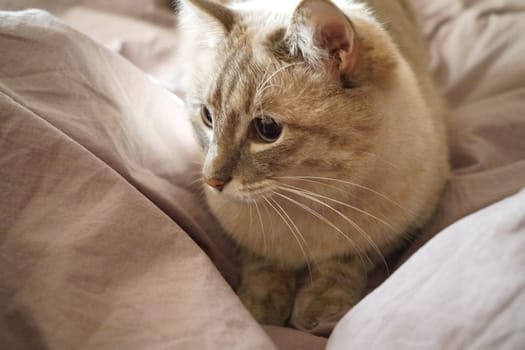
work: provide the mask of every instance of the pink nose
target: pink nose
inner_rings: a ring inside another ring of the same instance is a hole
[[[225,185],[228,181],[221,180],[216,178],[208,178],[210,179],[206,179],[206,183],[210,186],[218,190],[218,191],[222,191]]]

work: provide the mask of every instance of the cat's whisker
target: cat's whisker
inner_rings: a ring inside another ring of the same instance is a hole
[[[284,214],[295,230],[299,235],[299,236],[304,244],[308,244],[307,243],[304,238],[304,237],[300,232],[300,231],[294,222],[288,214],[280,204],[274,199],[270,197],[269,200],[277,206],[283,214]]]
[[[289,229],[299,246],[306,263],[310,276],[311,280],[313,278],[311,266],[309,262],[309,260],[305,250],[301,242],[297,236],[292,225],[296,228],[295,223],[293,223],[287,214],[278,203],[276,203],[278,206],[288,218],[292,224],[291,226],[290,224],[280,211],[271,203],[269,199],[264,196],[262,198],[266,201],[271,208],[278,214]]]
[[[252,206],[255,201],[253,199],[253,201],[246,203],[248,204],[249,214],[249,227],[250,233],[252,230],[253,223],[252,210]]]
[[[279,192],[273,191],[274,194],[279,196],[289,201],[303,209],[332,228],[346,239],[350,245],[356,252],[361,258],[361,253],[366,257],[370,264],[372,264],[371,260],[366,254],[366,252],[362,252],[351,238],[346,234],[342,230],[321,214],[300,202],[293,199]]]
[[[270,198],[270,200],[276,204],[279,208],[286,216],[295,229],[305,246],[307,251],[311,251],[306,240],[304,236],[301,232],[297,226],[285,210],[277,201],[278,200]],[[316,266],[318,267],[319,265],[316,259],[310,253],[310,257]],[[309,265],[308,267],[310,274],[310,278],[312,278],[311,269]],[[309,264],[308,262],[307,260],[307,264]]]
[[[417,215],[409,209],[403,206],[396,201],[392,199],[388,196],[369,187],[356,183],[345,180],[334,178],[315,176],[284,176],[282,177],[275,177],[274,179],[300,180],[325,180],[352,186],[368,191],[375,194],[413,216],[416,217]]]
[[[393,231],[397,231],[392,225],[380,218],[364,210],[357,207],[341,201],[310,191],[303,188],[286,184],[281,184],[289,188],[304,192],[310,195],[330,201],[338,204],[358,212],[374,219],[391,229]]]
[[[308,195],[324,199],[338,204],[348,208],[356,211],[370,217],[378,221],[383,224],[389,228],[394,232],[397,230],[391,225],[385,221],[378,217],[366,211],[351,205],[343,202],[320,194],[295,186],[282,184],[287,187],[304,193]],[[342,217],[347,221],[355,228],[360,232],[367,241],[373,248],[382,260],[387,271],[389,273],[388,265],[384,256],[379,248],[373,240],[371,236],[366,233],[359,225],[352,220],[347,217]],[[342,212],[338,214],[343,215]]]
[[[272,220],[276,217],[275,216],[272,211],[268,207],[267,203],[265,202],[261,202],[264,208],[267,215],[267,217],[270,221],[269,225],[271,229],[271,237],[275,238],[278,237],[279,239],[279,245],[284,244],[282,243],[283,239],[282,235],[276,235],[275,229],[275,225],[278,224]],[[275,241],[271,243],[275,244]]]
[[[270,70],[270,66],[266,66],[266,68],[262,77],[259,84],[258,83],[255,90],[256,92],[259,91],[263,86],[263,84],[267,79],[269,75]]]
[[[267,84],[266,86],[261,89],[257,91],[258,94],[262,96],[263,92],[268,89],[270,88],[277,87],[281,87],[281,85],[273,84]]]
[[[203,177],[198,177],[200,178],[197,178],[191,181],[189,184],[191,186],[198,184],[204,184],[204,182],[202,178]]]
[[[261,102],[258,106],[260,115],[263,116],[265,115],[265,113]]]
[[[200,169],[198,170],[194,169],[186,172],[188,173],[187,174],[193,178],[202,177],[202,173]]]
[[[386,259],[377,245],[369,235],[354,221],[349,218],[340,211],[328,204],[308,194],[302,190],[296,190],[284,187],[281,187],[282,190],[290,192],[310,200],[323,206],[334,212],[350,224],[355,230],[361,234],[361,235],[378,255],[381,259],[387,271],[389,271],[388,265]]]
[[[266,233],[259,207],[257,201],[254,200],[253,202],[255,205],[256,210],[259,220],[261,228],[263,235],[263,251],[267,251]]]
[[[328,184],[324,182],[318,180],[302,179],[297,179],[301,181],[301,182],[305,182],[322,185],[327,188],[333,189],[333,190],[347,194],[353,197],[355,197],[356,196],[352,193],[348,191],[347,191],[343,188],[333,185]],[[283,184],[282,182],[279,183]],[[274,178],[277,179],[279,178]]]
[[[202,174],[200,171],[195,171],[191,172],[188,172],[188,178],[189,176],[188,183],[191,187],[192,186],[200,182],[203,183],[203,179]]]
[[[374,157],[379,160],[385,164],[390,166],[391,167],[396,170],[400,170],[400,168],[394,164],[385,159],[377,154],[372,152],[365,151],[360,151],[362,152],[360,153],[367,154]]]
[[[307,252],[309,252],[309,249],[308,244],[303,235],[295,223],[284,209],[275,199],[271,198],[268,199],[273,202],[281,211],[284,214],[295,230],[297,235],[299,236],[304,244],[305,250]],[[311,283],[313,280],[312,269],[310,264],[310,260],[311,258],[318,267],[318,264],[316,260],[315,260],[313,256],[308,257],[308,255],[305,255],[305,260],[309,274],[310,279]]]
[[[260,93],[260,91],[264,91],[265,88],[267,83],[274,77],[279,73],[284,70],[290,67],[295,66],[300,64],[304,64],[301,62],[294,62],[284,65],[275,71],[258,86],[256,90],[256,95]]]

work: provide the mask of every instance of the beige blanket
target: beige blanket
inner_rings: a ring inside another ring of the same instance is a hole
[[[199,155],[181,105],[176,98],[122,58],[46,14],[34,11],[0,14],[0,308],[0,344],[9,349],[123,348],[128,349],[323,349],[325,338],[279,327],[259,327],[242,306],[230,287],[238,284],[238,268],[233,245],[222,234],[202,203],[197,183]],[[351,329],[333,333],[365,348],[374,334],[385,333],[381,341],[398,349],[417,348],[424,339],[429,347],[437,349],[449,332],[414,332],[409,321],[424,320],[437,328],[452,320],[460,326],[449,328],[464,347],[481,348],[495,339],[511,339],[509,349],[525,345],[522,335],[524,327],[524,282],[518,266],[524,266],[522,247],[525,204],[516,198],[469,219],[469,230],[459,225],[437,244],[420,247],[443,228],[466,215],[517,192],[525,183],[525,44],[521,34],[525,29],[525,6],[519,1],[450,1],[417,3],[417,11],[430,44],[437,79],[452,106],[450,139],[454,172],[435,219],[401,256],[392,257],[392,270],[419,249],[414,257],[349,314]],[[177,91],[176,36],[168,36],[169,20],[161,21],[162,30],[138,31],[144,38],[133,39],[118,32],[103,37],[100,27],[89,27],[84,20],[118,18],[126,24],[151,29],[152,18],[129,11],[122,15],[85,7],[52,9],[58,14]],[[473,241],[476,231],[491,227],[491,232],[509,232],[507,222],[514,222],[515,240],[502,240],[499,245],[486,244],[485,262],[505,256],[505,264],[494,264],[491,273],[504,276],[504,285],[484,284],[486,270],[473,249],[464,249],[447,271],[446,278],[430,286],[449,288],[447,294],[431,293],[420,282],[428,271],[417,266],[438,266],[448,260],[448,251]],[[445,296],[457,296],[461,305],[480,299],[492,310],[502,310],[506,316],[480,312],[452,315],[443,306]],[[395,296],[405,286],[410,286],[429,308],[409,308]],[[504,320],[500,328],[508,332],[472,331],[471,323],[488,324],[490,320]],[[319,335],[328,335],[336,320],[331,320],[314,331]],[[459,282],[467,279],[475,287],[466,295]],[[388,277],[378,271],[370,289]],[[506,308],[509,290],[513,291],[513,308]],[[391,307],[383,313],[379,305],[393,300]],[[371,318],[365,333],[359,329]],[[334,349],[343,343],[331,340]],[[514,267],[515,277],[507,272]]]

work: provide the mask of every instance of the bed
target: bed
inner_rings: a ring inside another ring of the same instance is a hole
[[[368,295],[344,317],[325,321],[309,333],[289,328],[259,325],[247,312],[233,291],[240,278],[235,246],[222,233],[204,205],[198,182],[200,156],[180,98],[184,91],[175,19],[165,2],[151,0],[129,1],[0,1],[0,65],[0,347],[4,349],[320,349],[525,349],[525,120],[525,4],[520,0],[466,0],[412,1],[430,50],[432,71],[451,108],[449,134],[453,172],[437,212],[418,238],[389,260],[389,271],[377,271],[371,278]]]

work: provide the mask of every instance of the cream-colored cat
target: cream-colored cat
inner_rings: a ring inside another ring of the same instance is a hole
[[[407,6],[400,0],[358,2],[350,0],[250,1],[225,5],[203,0],[184,1],[180,16],[191,53],[192,86],[189,99],[193,106],[193,124],[205,154],[202,172],[206,184],[205,192],[211,211],[242,249],[242,283],[238,292],[245,305],[260,322],[280,325],[290,320],[296,326],[312,328],[327,316],[346,310],[356,304],[363,295],[368,273],[384,256],[403,242],[431,216],[444,185],[448,171],[445,132],[445,110],[427,71],[425,52]]]

